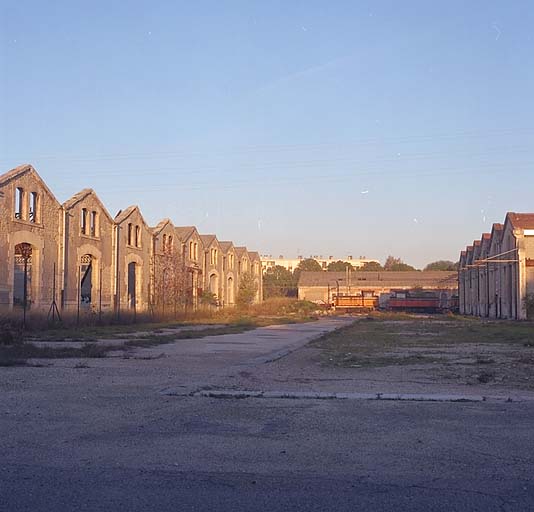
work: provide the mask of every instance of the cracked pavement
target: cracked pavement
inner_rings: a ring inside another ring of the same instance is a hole
[[[270,398],[225,399],[190,395],[200,389],[234,388],[271,389],[288,383],[294,363],[294,391],[345,391],[351,386],[349,378],[320,375],[299,356],[308,340],[349,320],[326,319],[316,323],[267,328],[236,335],[189,340],[136,351],[132,357],[85,360],[88,368],[74,368],[78,361],[57,359],[51,367],[0,368],[0,511],[69,511],[73,510],[162,511],[279,511],[430,510],[517,511],[534,509],[534,402],[439,402]],[[165,393],[170,389],[179,391],[175,397]]]

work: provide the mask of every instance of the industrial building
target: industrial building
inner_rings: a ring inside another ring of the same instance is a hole
[[[112,217],[92,189],[84,189],[61,205],[46,184],[31,165],[22,165],[0,176],[0,311],[17,309],[58,312],[75,310],[80,314],[93,314],[105,311],[132,312],[181,307],[196,308],[208,292],[212,305],[230,306],[235,304],[240,282],[246,272],[251,273],[256,286],[256,301],[262,301],[262,273],[258,253],[248,251],[245,247],[235,248],[231,242],[218,242],[216,235],[200,235],[194,227],[177,227],[167,218],[154,227],[149,227],[137,205],[129,206]]]
[[[503,224],[495,223],[490,233],[485,233],[460,253],[459,276],[459,307],[462,314],[491,318],[524,320],[532,316],[531,305],[534,294],[534,213],[522,213],[508,212]]]

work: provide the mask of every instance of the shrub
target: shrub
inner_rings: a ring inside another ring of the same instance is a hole
[[[11,322],[5,321],[0,324],[0,345],[12,345],[17,344],[22,342],[22,330]]]

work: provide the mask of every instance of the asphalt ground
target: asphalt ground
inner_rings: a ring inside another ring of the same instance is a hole
[[[70,511],[74,510],[161,511],[273,511],[436,510],[525,511],[534,509],[534,401],[484,402],[352,400],[303,398],[214,398],[198,394],[199,390],[216,389],[241,372],[260,390],[268,376],[267,369],[299,352],[309,339],[338,325],[336,320],[255,331],[239,335],[189,340],[141,350],[127,360],[121,357],[86,361],[89,367],[76,368],[72,360],[59,360],[49,367],[0,368],[0,511]],[[183,391],[169,394],[170,389]]]

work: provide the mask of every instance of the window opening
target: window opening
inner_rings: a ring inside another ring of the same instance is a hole
[[[98,220],[98,215],[96,211],[92,211],[91,213],[90,226],[90,232],[91,236],[96,237],[98,236],[97,226]]]
[[[83,305],[90,305],[92,301],[92,267],[93,259],[91,255],[87,254],[87,255],[82,256],[81,260],[80,271],[80,303]]]
[[[81,233],[85,235],[86,233],[87,235],[87,210],[86,208],[82,208],[81,215]]]
[[[23,219],[23,206],[24,192],[23,188],[19,187],[16,188],[15,205],[15,218],[20,220]]]
[[[35,223],[39,222],[38,215],[38,193],[36,192],[32,192],[30,197],[30,201],[29,218],[30,222]]]

